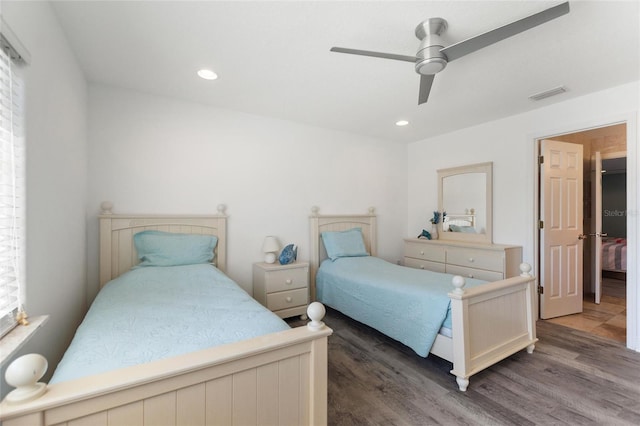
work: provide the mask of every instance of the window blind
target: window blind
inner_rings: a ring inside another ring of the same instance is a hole
[[[0,337],[16,325],[16,315],[22,306],[24,291],[25,261],[25,218],[26,202],[25,179],[25,144],[23,118],[24,108],[23,83],[19,76],[17,64],[13,62],[19,59],[6,43],[6,39],[2,36],[0,54]]]

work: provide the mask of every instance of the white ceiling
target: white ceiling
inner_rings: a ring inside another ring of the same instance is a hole
[[[415,56],[419,43],[413,32],[418,23],[430,17],[444,17],[450,25],[443,37],[447,46],[560,3],[556,1],[520,1],[199,1],[154,1],[132,2],[113,1],[53,2],[54,10],[89,81],[199,102],[204,104],[402,142],[409,142],[522,112],[640,79],[640,1],[571,1],[569,14],[452,62],[437,76],[427,104],[417,105],[419,78],[411,63],[329,52],[332,45]],[[562,85],[567,86],[567,93],[538,102],[529,101],[529,95]],[[214,68],[220,79],[206,82],[195,75],[200,67]],[[412,123],[400,129],[393,124],[401,117]]]

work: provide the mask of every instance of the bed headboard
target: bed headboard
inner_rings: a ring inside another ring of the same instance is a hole
[[[366,249],[372,256],[377,256],[376,229],[376,216],[373,207],[369,208],[368,214],[336,215],[319,215],[319,208],[314,206],[310,218],[311,245],[310,250],[310,283],[311,301],[315,300],[315,280],[317,271],[320,264],[327,256],[321,237],[321,233],[327,231],[344,231],[356,227],[361,228]]]
[[[117,277],[139,263],[132,236],[139,232],[147,230],[156,230],[168,232],[217,236],[218,242],[214,251],[215,255],[214,261],[219,270],[226,271],[226,222],[225,205],[217,206],[218,213],[214,215],[138,215],[112,214],[112,204],[104,201],[101,205],[102,212],[99,216],[99,237],[100,241],[99,256],[99,280],[101,289],[109,280]]]

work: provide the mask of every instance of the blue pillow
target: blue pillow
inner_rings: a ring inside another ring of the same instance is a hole
[[[141,262],[138,266],[172,266],[194,264],[208,263],[212,261],[214,256],[214,249],[218,240],[216,236],[191,234],[182,234],[150,230],[137,233],[133,237],[138,256]]]
[[[346,231],[322,232],[321,235],[328,257],[333,261],[341,257],[360,257],[370,255],[366,251],[362,235],[361,228],[353,228]]]
[[[470,226],[460,226],[460,232],[465,233],[476,233],[476,231],[474,227]]]
[[[448,229],[452,232],[461,232],[461,227],[458,225],[451,224]]]

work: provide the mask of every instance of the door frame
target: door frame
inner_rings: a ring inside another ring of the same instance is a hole
[[[527,165],[532,168],[533,184],[529,224],[531,224],[530,238],[533,243],[533,271],[539,276],[540,261],[539,256],[540,245],[538,229],[539,203],[539,182],[538,153],[539,141],[567,134],[580,132],[620,124],[626,124],[627,166],[627,235],[628,240],[627,253],[627,284],[626,289],[627,321],[626,328],[627,332],[626,341],[627,348],[640,352],[640,342],[638,337],[639,323],[638,318],[640,306],[638,275],[638,264],[640,264],[640,246],[639,242],[640,232],[638,228],[638,216],[640,212],[639,197],[640,189],[637,182],[640,177],[640,152],[638,145],[638,114],[629,113],[612,117],[592,120],[579,123],[571,123],[552,129],[542,129],[529,134],[528,139],[530,143],[530,160]]]

